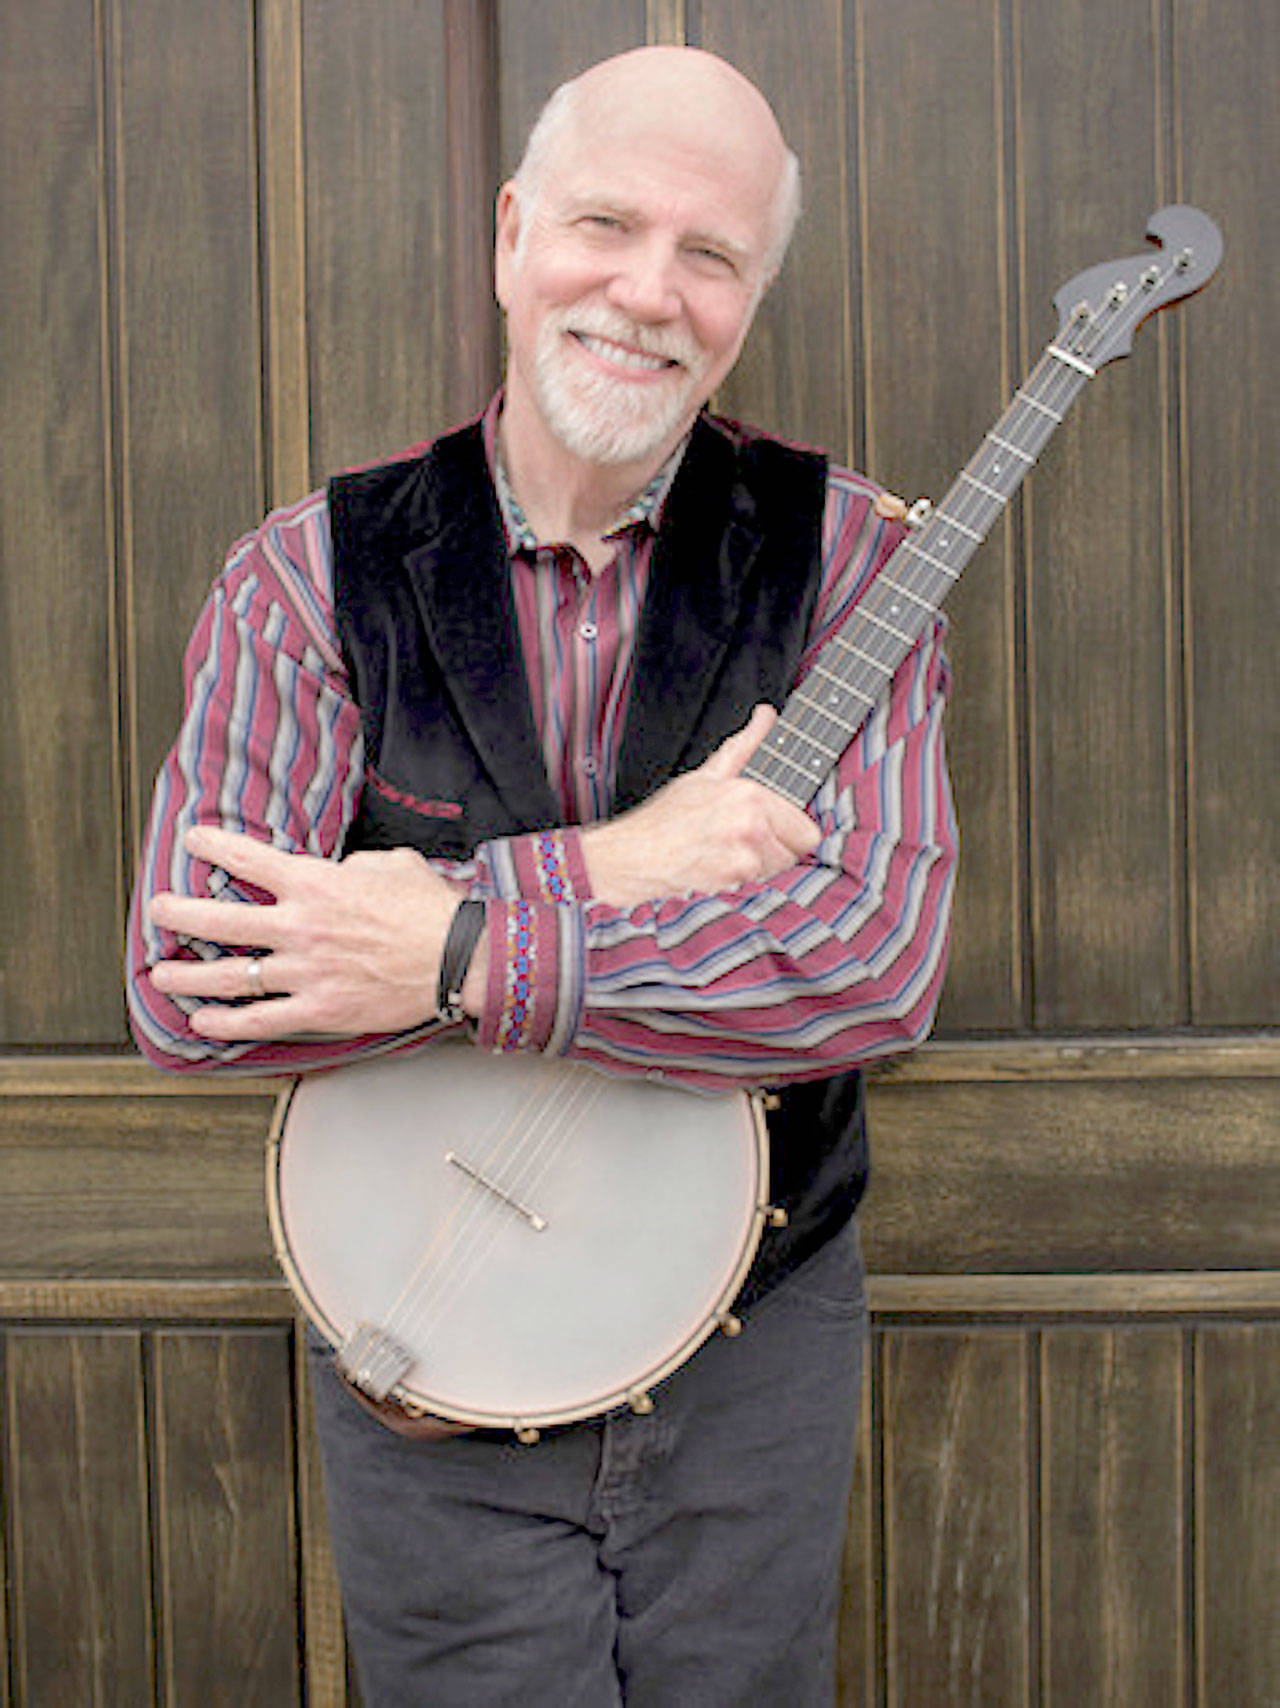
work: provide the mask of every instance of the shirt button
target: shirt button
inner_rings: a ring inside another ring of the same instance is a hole
[[[589,642],[593,641],[597,638],[598,630],[597,625],[593,622],[589,621],[585,621],[580,625],[579,632],[582,639]]]
[[[583,773],[588,776],[594,776],[598,768],[597,761],[594,756],[588,755],[581,761],[580,768]]]

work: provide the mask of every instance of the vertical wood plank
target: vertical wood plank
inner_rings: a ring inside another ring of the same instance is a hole
[[[1044,1708],[1180,1708],[1187,1700],[1184,1573],[1182,1336],[1173,1328],[1070,1328],[1045,1331],[1042,1360],[1042,1556]]]
[[[1276,945],[1280,940],[1280,775],[1280,698],[1276,693],[1275,635],[1280,627],[1280,578],[1276,574],[1274,541],[1280,536],[1280,414],[1275,407],[1277,346],[1274,279],[1280,266],[1280,181],[1276,169],[1276,114],[1280,109],[1280,32],[1270,0],[1236,0],[1228,9],[1180,0],[1175,4],[1180,194],[1216,217],[1227,240],[1223,267],[1207,293],[1180,316],[1179,332],[1185,342],[1186,564],[1191,721],[1193,906],[1193,1019],[1205,1025],[1275,1025],[1280,1022],[1280,980],[1276,976]]]
[[[877,1679],[880,1673],[880,1635],[882,1611],[880,1530],[883,1505],[880,1458],[881,1335],[873,1331],[868,1347],[863,1378],[858,1447],[848,1537],[846,1546],[838,1639],[838,1702],[841,1708],[863,1708],[877,1701]]]
[[[1181,752],[1172,726],[1178,618],[1164,503],[1169,487],[1161,331],[1149,325],[1139,337],[1131,360],[1109,369],[1079,403],[1027,490],[1029,675],[1030,679],[1035,1022],[1042,1027],[1170,1025],[1183,1018]],[[1050,299],[1068,279],[1088,265],[1141,250],[1147,215],[1164,200],[1160,170],[1159,46],[1150,9],[1104,15],[1087,0],[1070,0],[1052,8],[1022,8],[1019,66],[1024,349],[1031,360],[1057,329]]]
[[[555,87],[601,59],[646,43],[650,21],[645,0],[544,0],[533,10],[519,0],[497,0],[498,60],[500,74],[499,153],[501,176],[507,179],[517,165],[532,124]]]
[[[141,1337],[136,1331],[69,1332],[12,1330],[7,1338],[8,1499],[13,1540],[14,1670],[19,1703],[52,1708],[100,1708],[115,1702],[151,1702],[153,1661]]]
[[[1198,1609],[1199,1702],[1205,1705],[1231,1704],[1231,1708],[1274,1708],[1280,1676],[1280,1548],[1280,1454],[1280,1324],[1203,1327],[1197,1336],[1196,1455],[1196,1578]]]
[[[853,7],[859,108],[860,317],[856,326],[867,377],[866,469],[893,490],[939,499],[1003,406],[1009,387],[1009,310],[1006,258],[1003,61],[1006,49],[998,0],[961,7],[911,0],[891,8],[857,0]],[[942,1010],[942,1028],[1011,1027],[1023,1020],[1023,891],[1020,847],[1018,714],[1015,672],[1016,594],[1011,538],[1006,528],[985,545],[948,606],[953,626],[949,648],[958,676],[948,735],[964,841],[957,897],[953,962]]]
[[[1031,1632],[1028,1598],[1027,1347],[1021,1331],[974,1328],[967,1331],[894,1330],[885,1337],[884,1457],[886,1645],[885,1674],[888,1708],[1014,1708],[1028,1700]]]
[[[844,462],[856,462],[855,402],[850,343],[852,268],[849,168],[852,124],[846,87],[846,49],[839,6],[816,3],[747,10],[729,0],[702,0],[700,46],[722,55],[758,84],[769,99],[802,166],[804,213],[790,257],[781,275],[764,300],[740,362],[716,401],[728,414],[757,422],[770,430],[825,449]]]
[[[239,1708],[282,1708],[301,1700],[297,1621],[298,1576],[295,1543],[289,1331],[228,1330],[156,1333],[155,1340],[156,1521],[163,1667],[162,1700],[172,1708],[198,1702],[235,1702]]]
[[[47,5],[6,7],[0,73],[0,280],[0,462],[5,474],[0,509],[0,671],[4,680],[5,738],[0,747],[0,791],[6,804],[0,849],[5,891],[0,927],[0,1041],[7,1045],[113,1043],[123,1038],[117,950],[123,915],[116,679],[112,665],[114,607],[106,424],[98,74],[92,0],[51,0]]]
[[[304,494],[311,483],[306,293],[305,170],[303,140],[302,55],[302,0],[258,0],[256,37],[262,257],[264,387],[266,432],[267,502],[274,508]]]
[[[449,264],[450,320],[455,334],[450,341],[449,412],[458,419],[483,409],[499,378],[498,315],[492,287],[494,200],[498,181],[497,160],[498,138],[495,0],[445,0],[446,118],[449,171]]]
[[[314,1413],[307,1361],[305,1324],[299,1318],[294,1335],[294,1386],[297,1418],[295,1448],[298,1464],[300,1562],[308,1708],[343,1708],[348,1699],[346,1683],[347,1661],[339,1583],[326,1526],[322,1470],[314,1426]]]
[[[422,5],[416,0],[384,0],[376,7],[353,7],[340,0],[309,0],[304,16],[303,63],[307,183],[307,264],[311,377],[311,465],[318,480],[344,466],[392,454],[449,426],[450,343],[456,337],[450,321],[445,51],[441,3]]]
[[[120,390],[121,532],[128,600],[135,836],[146,791],[176,727],[180,698],[180,658],[193,619],[230,542],[257,519],[263,503],[261,354],[256,192],[257,150],[253,102],[254,36],[248,0],[214,7],[192,0],[111,0],[110,42],[116,220],[113,259],[118,317],[114,331]]]

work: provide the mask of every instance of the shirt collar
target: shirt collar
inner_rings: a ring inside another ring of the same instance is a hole
[[[541,543],[537,538],[511,486],[502,457],[497,429],[503,394],[499,391],[486,409],[482,423],[485,448],[510,552],[536,552]],[[633,526],[646,526],[656,533],[660,525],[663,509],[689,441],[686,435],[643,489],[625,508],[602,537],[609,538]]]

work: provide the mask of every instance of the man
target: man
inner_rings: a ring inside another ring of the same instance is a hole
[[[189,649],[187,719],[160,778],[132,923],[132,1008],[137,1042],[161,1066],[293,1071],[468,1028],[480,1049],[537,1051],[707,1089],[778,1084],[773,1191],[791,1220],[766,1236],[742,1296],[746,1332],[709,1343],[660,1388],[653,1416],[611,1415],[520,1447],[482,1431],[430,1442],[369,1416],[315,1349],[317,1407],[345,1608],[368,1703],[817,1705],[832,1694],[835,1609],[865,1320],[853,1213],[866,1173],[858,1062],[917,1043],[931,1024],[945,961],[955,844],[940,738],[947,673],[932,628],[806,811],[740,774],[786,694],[870,583],[900,536],[900,508],[859,476],[701,413],[734,362],[785,250],[798,200],[797,170],[764,97],[725,62],[695,50],[651,47],[602,63],[553,96],[497,209],[496,288],[509,333],[506,384],[479,424],[274,515],[231,556]]]

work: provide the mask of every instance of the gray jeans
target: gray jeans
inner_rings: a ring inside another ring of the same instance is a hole
[[[331,1529],[365,1708],[658,1708],[828,1708],[834,1697],[835,1626],[866,1332],[860,1248],[852,1225],[753,1308],[740,1338],[715,1337],[655,1392],[656,1411],[642,1418],[629,1412],[551,1432],[532,1448],[485,1433],[425,1444],[400,1439],[365,1414],[334,1377],[329,1353],[312,1340],[312,1366]]]

